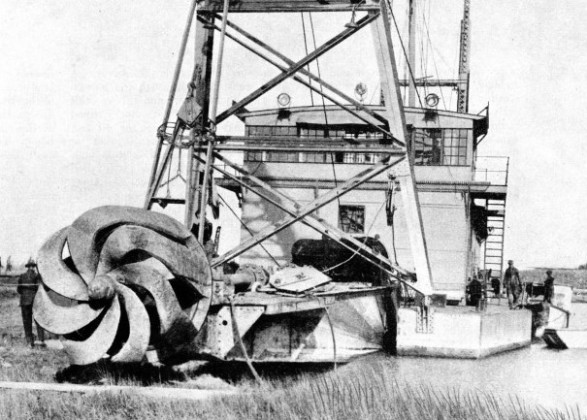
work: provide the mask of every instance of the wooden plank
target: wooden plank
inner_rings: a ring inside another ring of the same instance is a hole
[[[223,396],[236,395],[240,392],[236,390],[215,390],[195,389],[164,387],[148,387],[130,386],[100,385],[96,386],[92,385],[67,384],[49,383],[25,382],[0,382],[0,389],[4,390],[21,391],[32,392],[30,391],[65,393],[92,394],[115,393],[133,394],[148,398],[171,399],[203,400]]]

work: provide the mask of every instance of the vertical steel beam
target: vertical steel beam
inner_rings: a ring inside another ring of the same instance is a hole
[[[415,69],[416,57],[416,33],[415,28],[416,4],[416,0],[409,0],[409,28],[408,51],[408,65],[411,69],[411,77],[409,77],[408,100],[408,107],[415,107],[416,103],[416,89],[415,81],[416,73]]]
[[[381,15],[372,26],[375,48],[380,74],[381,86],[384,96],[390,131],[401,141],[406,142],[407,137],[404,108],[401,96],[399,81],[390,30],[388,11],[384,1],[381,5]],[[413,259],[415,264],[419,285],[425,294],[431,294],[433,290],[432,274],[430,268],[425,235],[415,181],[415,177],[413,165],[413,157],[410,151],[410,145],[408,141],[406,151],[407,159],[398,165],[396,174],[400,182],[402,197],[408,228]]]
[[[198,218],[198,241],[204,245],[204,237],[206,217],[206,213],[208,201],[208,187],[213,181],[211,178],[211,166],[213,159],[217,119],[217,109],[221,76],[221,72],[223,63],[224,46],[229,6],[229,0],[224,0],[223,4],[222,27],[216,67],[216,72],[215,76],[214,89],[210,96],[211,103],[208,112],[210,123],[211,135],[207,136],[208,142],[206,152],[206,160],[201,188],[200,202]]]
[[[207,27],[199,18],[196,22],[195,37],[195,58],[193,78],[193,83],[195,86],[195,94],[196,102],[202,108],[201,120],[197,122],[191,133],[192,141],[188,154],[186,184],[186,193],[185,191],[186,202],[184,210],[184,222],[186,227],[190,229],[193,223],[195,208],[195,203],[199,196],[198,191],[201,191],[201,185],[199,185],[199,163],[193,159],[194,153],[199,153],[199,144],[196,151],[195,143],[201,139],[196,138],[208,129],[208,121],[206,117],[209,111],[210,89],[212,66],[212,58],[214,39],[214,29]]]
[[[469,87],[470,71],[469,61],[470,49],[470,29],[471,25],[470,18],[470,0],[464,0],[464,5],[463,18],[461,22],[460,51],[459,64],[459,78],[460,82],[457,89],[458,94],[457,103],[457,112],[464,113],[468,112]]]

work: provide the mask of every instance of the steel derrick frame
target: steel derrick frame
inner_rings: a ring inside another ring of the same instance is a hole
[[[382,89],[387,107],[385,115],[389,130],[397,144],[404,145],[407,138],[403,105],[399,92],[399,82],[392,46],[388,15],[385,2],[376,4],[369,0],[362,9],[343,1],[335,1],[335,5],[316,4],[303,0],[292,0],[286,2],[267,0],[244,0],[227,8],[231,12],[274,12],[351,10],[367,10],[369,14],[357,22],[358,27],[346,29],[295,64],[280,52],[269,50],[287,63],[289,68],[278,64],[259,53],[254,52],[281,69],[282,74],[274,78],[217,116],[213,115],[210,119],[219,123],[288,78],[300,73],[316,80],[326,88],[326,83],[302,68],[369,23],[374,22],[372,26],[378,64],[382,81]],[[420,292],[425,295],[432,295],[432,281],[419,205],[414,181],[413,162],[400,166],[404,169],[398,177],[402,186],[403,203],[406,207],[407,218]],[[391,167],[380,162],[370,170],[362,172],[341,187],[330,190],[326,198],[316,200],[301,210],[297,210],[295,217],[287,217],[275,223],[273,227],[263,230],[253,238],[244,242],[213,262],[217,265],[236,256],[296,222],[309,220],[308,216],[318,208],[355,188],[360,184]],[[215,125],[204,119],[193,131],[198,133],[199,137],[193,137],[188,166],[189,173],[188,184],[195,183],[194,167],[205,163],[204,174],[209,176],[213,168],[215,135]],[[201,199],[208,187],[198,179],[198,184],[195,189],[190,187],[186,188],[186,223],[190,228],[193,215],[188,215],[187,208],[192,209],[196,194],[200,196],[199,221],[205,220],[206,201]],[[210,38],[215,26],[204,23],[202,16],[213,19],[219,10],[210,0],[204,2],[198,11],[197,27]],[[212,63],[212,47],[206,50],[197,48],[196,60],[196,71],[201,62]],[[178,136],[175,132],[159,171],[160,175],[164,173]],[[209,79],[201,77],[195,89],[209,91]],[[147,206],[151,205],[159,185],[155,183],[150,186]],[[256,9],[260,3],[273,5],[268,10]],[[334,233],[326,232],[327,236],[336,241],[341,241]],[[251,40],[256,40],[253,35],[239,33]],[[366,112],[374,118],[380,120],[381,115]],[[207,158],[201,156],[206,145],[208,149]],[[201,102],[202,107],[207,105],[209,97]],[[254,41],[258,45],[267,49],[264,43]],[[234,27],[224,19],[222,24]],[[406,161],[410,158],[406,147]],[[388,163],[390,156],[382,160]],[[334,87],[332,92],[339,94]]]
[[[283,81],[290,77],[295,73],[327,52],[376,19],[379,14],[373,13],[364,17],[356,23],[356,27],[346,29],[300,60],[289,67],[286,71],[272,79],[240,101],[235,104],[217,116],[213,115],[214,126],[210,125],[207,121],[203,121],[200,127],[192,130],[201,132],[212,131],[212,138],[208,138],[208,143],[214,141],[215,126]],[[206,32],[206,36],[196,37],[196,52],[201,53],[196,55],[196,61],[193,81],[196,86],[196,92],[200,97],[198,102],[204,110],[208,110],[210,77],[210,67],[212,60],[212,45],[213,39],[212,35],[214,28],[207,25],[208,20],[197,18],[196,23],[196,33]],[[161,164],[153,166],[158,168],[152,175],[144,207],[150,209],[166,169],[170,162],[173,151],[181,129],[178,121]],[[188,185],[185,191],[192,191],[191,185],[193,180],[193,160],[188,161]],[[164,139],[161,136],[156,157],[156,165]],[[193,205],[189,192],[186,201],[186,206],[191,209]],[[191,225],[193,215],[188,215],[186,210],[185,223]],[[187,27],[182,44],[182,49],[185,49],[186,38],[189,33]],[[174,79],[174,87],[177,83],[177,73]],[[201,76],[205,66],[207,71]],[[202,194],[207,194],[203,189]],[[200,77],[199,81],[194,79]],[[203,41],[203,37],[208,39]],[[201,94],[206,91],[206,95]]]

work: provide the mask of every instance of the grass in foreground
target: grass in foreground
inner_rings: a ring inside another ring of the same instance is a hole
[[[22,381],[45,382],[55,382],[54,376],[59,369],[65,368],[68,364],[67,358],[63,351],[47,349],[30,348],[25,341],[18,295],[14,289],[0,289],[0,332],[1,336],[0,347],[0,381]],[[33,332],[36,334],[36,327]]]
[[[190,419],[199,418],[228,420],[256,418],[261,419],[438,419],[587,419],[578,409],[554,410],[527,404],[522,399],[484,392],[470,392],[455,388],[439,390],[424,386],[413,386],[399,378],[392,364],[381,361],[349,364],[335,371],[299,375],[289,379],[274,380],[261,387],[246,379],[235,379],[234,383],[244,394],[204,402],[152,399],[130,393],[90,395],[10,391],[0,391],[0,417],[8,419],[70,419],[75,418],[92,419]],[[54,382],[56,372],[68,365],[64,352],[53,350],[32,350],[24,345],[20,313],[16,296],[4,293],[0,298],[2,342],[0,349],[0,380]],[[105,383],[141,385],[142,381],[122,380],[110,372]],[[582,281],[581,272],[567,281]],[[176,384],[171,386],[197,387],[190,383]],[[541,279],[542,270],[534,270]],[[161,381],[153,381],[157,386],[165,383]],[[557,281],[561,276],[555,271]]]
[[[90,396],[7,392],[0,394],[0,410],[5,418],[14,419],[28,418],[43,419],[155,419],[160,420],[205,418],[210,420],[251,419],[397,419],[405,420],[419,419],[476,419],[483,420],[512,419],[547,420],[585,418],[578,409],[554,410],[528,405],[518,398],[501,397],[485,392],[464,392],[456,388],[440,392],[425,386],[410,386],[397,378],[391,364],[383,362],[367,364],[350,365],[335,372],[317,375],[306,375],[293,381],[274,382],[261,387],[249,385],[241,395],[201,402],[148,399],[134,394],[106,394]]]

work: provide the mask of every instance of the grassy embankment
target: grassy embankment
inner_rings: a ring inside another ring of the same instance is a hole
[[[473,419],[587,419],[578,409],[562,411],[527,405],[516,397],[506,398],[485,392],[465,392],[456,387],[440,391],[424,386],[414,386],[397,377],[394,366],[383,359],[372,361],[367,359],[341,367],[336,371],[269,380],[261,388],[249,379],[236,379],[234,385],[243,391],[242,395],[203,402],[187,401],[157,400],[131,394],[110,394],[90,395],[4,391],[0,392],[0,411],[2,418],[13,419],[33,418],[38,419],[186,419],[201,418],[226,420],[251,418],[266,419]],[[0,304],[2,341],[0,349],[0,381],[28,381],[55,382],[55,372],[67,366],[67,360],[61,351],[48,349],[34,350],[24,345],[18,302],[15,292],[0,292]],[[557,279],[583,285],[587,278],[587,272],[574,273],[554,271]],[[106,374],[106,383],[133,384],[140,385],[142,381]],[[543,270],[522,273],[526,279],[535,276],[542,279]],[[155,385],[179,386],[172,384],[154,380]]]

